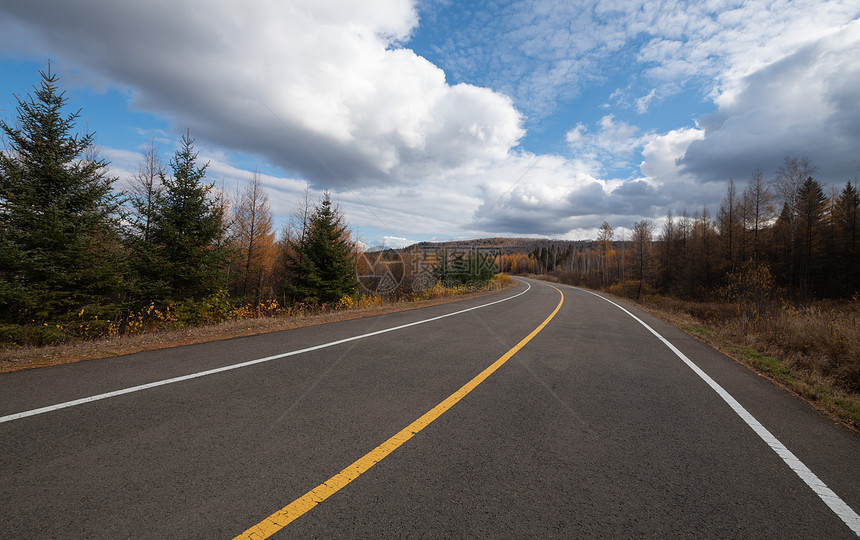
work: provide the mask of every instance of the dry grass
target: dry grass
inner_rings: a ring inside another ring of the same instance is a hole
[[[517,283],[507,276],[499,275],[491,284],[490,288],[477,290],[451,289],[428,291],[405,301],[388,302],[382,301],[365,301],[353,306],[343,306],[339,309],[313,314],[302,314],[285,317],[250,318],[228,321],[220,324],[98,339],[65,344],[39,347],[9,347],[0,349],[0,373],[10,372],[99,358],[123,355],[139,352],[280,331],[301,327],[355,319],[448,303],[468,298],[479,297],[513,287]]]

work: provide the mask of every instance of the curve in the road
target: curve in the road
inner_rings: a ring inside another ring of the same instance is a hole
[[[529,334],[492,364],[447,398],[396,434],[338,473],[291,503],[274,513],[236,537],[236,539],[256,540],[270,537],[347,485],[390,454],[426,427],[461,400],[503,365],[538,334],[542,331],[561,309],[564,301],[564,295],[560,289],[550,286],[560,294],[559,303],[549,316]]]

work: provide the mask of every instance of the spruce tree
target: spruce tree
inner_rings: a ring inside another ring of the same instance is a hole
[[[800,185],[796,198],[796,210],[798,229],[799,255],[798,266],[802,296],[809,296],[820,282],[823,271],[823,261],[821,255],[822,230],[827,198],[820,183],[810,176]]]
[[[312,305],[331,304],[343,297],[354,295],[358,285],[355,260],[347,226],[339,209],[333,207],[329,194],[325,193],[323,199],[315,208],[308,221],[307,230],[298,239],[291,242],[285,258],[285,267],[287,279],[285,293],[293,301]]]
[[[230,254],[224,242],[226,231],[219,196],[214,193],[214,185],[204,182],[207,165],[197,166],[198,155],[193,146],[194,140],[186,133],[170,163],[173,173],[170,177],[161,173],[162,191],[156,195],[156,203],[153,211],[150,235],[151,242],[139,244],[138,259],[142,276],[143,301],[178,301],[203,298],[217,292],[226,285],[226,265]]]
[[[116,300],[122,289],[123,257],[119,240],[118,198],[111,188],[116,179],[107,176],[107,162],[92,155],[93,133],[82,136],[73,133],[80,111],[64,116],[62,110],[67,100],[58,88],[58,77],[51,73],[49,64],[47,72],[39,71],[41,82],[24,101],[16,96],[18,126],[13,127],[0,120],[0,127],[5,137],[6,152],[0,152],[0,296],[0,318],[8,323],[23,324],[32,322],[40,324],[77,313],[82,307]]]
[[[836,286],[847,296],[851,296],[852,292],[860,291],[860,274],[857,270],[860,266],[860,193],[855,185],[848,181],[838,197],[835,212],[835,218],[838,232],[836,260],[838,282]]]

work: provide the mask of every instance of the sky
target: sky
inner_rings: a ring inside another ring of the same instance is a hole
[[[771,179],[785,158],[809,158],[822,184],[839,187],[860,177],[860,0],[732,1],[652,1],[254,0],[238,3],[231,0],[119,2],[111,0],[0,0],[0,117],[15,122],[15,96],[25,97],[49,62],[68,98],[68,112],[82,109],[78,129],[95,132],[100,152],[123,187],[138,169],[144,144],[155,141],[166,164],[184,133],[191,133],[211,180],[231,194],[259,170],[277,221],[283,223],[303,198],[306,187],[314,201],[327,189],[339,204],[358,241],[397,248],[418,241],[460,240],[494,236],[531,236],[574,240],[595,238],[602,221],[608,221],[620,238],[639,220],[650,220],[657,230],[668,212],[717,211],[731,179],[741,191],[757,166]]]

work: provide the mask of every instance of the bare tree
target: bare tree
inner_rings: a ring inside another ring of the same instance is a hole
[[[818,169],[809,162],[808,158],[793,158],[785,157],[783,165],[778,168],[773,183],[774,188],[781,203],[787,204],[792,211],[796,211],[796,200],[800,186],[809,178],[813,177]]]
[[[243,296],[253,295],[255,303],[259,303],[266,279],[271,273],[277,254],[272,219],[272,215],[268,200],[268,195],[257,168],[243,190],[238,193],[233,215],[234,219],[234,236],[240,257],[242,267],[240,273],[241,287],[236,286],[237,292]]]
[[[703,207],[701,214],[695,212],[692,224],[689,260],[690,270],[687,280],[692,293],[703,294],[706,298],[710,293],[713,282],[715,246],[715,226],[707,207]]]
[[[744,206],[746,210],[746,220],[745,227],[753,230],[753,254],[758,257],[760,249],[760,233],[765,225],[773,218],[774,210],[771,191],[760,168],[756,168],[753,173],[743,193]]]
[[[612,278],[610,272],[610,261],[612,257],[612,240],[614,233],[608,222],[604,220],[598,232],[597,243],[599,254],[599,262],[601,266],[602,284],[605,287],[609,285]]]
[[[310,194],[310,185],[306,184],[302,197],[295,205],[291,213],[292,229],[298,241],[303,242],[307,233],[309,222],[313,209],[313,205]]]
[[[737,209],[738,205],[735,183],[731,177],[730,182],[727,190],[727,194],[721,203],[720,209],[718,215],[718,221],[720,238],[724,251],[724,258],[730,271],[734,271],[737,246],[738,229],[740,228]]]
[[[159,157],[159,147],[152,138],[143,149],[138,171],[133,177],[129,187],[131,200],[135,213],[134,222],[144,242],[149,242],[154,212],[156,207],[157,199],[163,188],[160,179],[165,173],[165,168]]]
[[[678,226],[673,218],[672,211],[669,209],[660,237],[660,248],[658,261],[659,271],[659,282],[658,286],[665,291],[671,290],[677,277],[677,270],[679,262],[679,257]]]
[[[633,277],[638,281],[637,294],[637,299],[641,297],[644,284],[650,275],[651,263],[652,226],[646,219],[634,224],[631,242],[633,254],[632,267]]]

